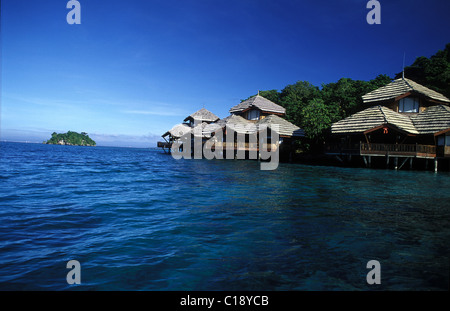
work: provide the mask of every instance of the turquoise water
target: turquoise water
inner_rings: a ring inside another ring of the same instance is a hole
[[[176,160],[158,150],[122,148],[61,146],[33,144],[0,143],[0,290],[279,290],[445,290],[449,289],[450,187],[450,174],[445,172],[397,171],[282,164],[274,171],[261,171],[257,161],[221,160]],[[81,264],[81,285],[69,285],[66,281],[68,260],[78,260]],[[378,260],[381,265],[381,285],[367,285],[368,260]]]

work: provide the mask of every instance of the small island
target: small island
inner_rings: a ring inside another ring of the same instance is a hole
[[[58,134],[55,132],[52,133],[52,137],[48,140],[43,142],[45,144],[68,145],[81,146],[96,146],[96,142],[90,138],[86,132],[82,132],[81,134],[76,132],[68,131],[69,132],[65,133]]]

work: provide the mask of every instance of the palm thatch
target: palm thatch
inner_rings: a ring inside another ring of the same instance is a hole
[[[450,128],[450,107],[442,105],[438,105],[429,108],[425,111],[416,115],[411,116],[411,119],[414,124],[415,128],[419,131],[420,134],[433,134]]]
[[[231,113],[238,113],[243,111],[254,107],[264,112],[273,113],[285,114],[286,111],[285,108],[259,95],[256,95],[231,108],[229,111]]]
[[[450,107],[443,105],[437,105],[428,108],[423,112],[416,114],[406,114],[398,113],[384,106],[375,106],[354,114],[344,119],[333,124],[331,130],[333,134],[347,134],[364,133],[375,128],[382,126],[389,125],[408,134],[418,135],[433,134],[450,128]]]
[[[185,123],[187,121],[191,121],[210,122],[214,122],[220,119],[220,118],[208,110],[204,108],[202,108],[184,119]]]
[[[365,104],[377,102],[381,102],[385,101],[394,100],[399,97],[408,93],[421,95],[431,100],[436,101],[439,103],[450,104],[450,100],[443,95],[437,92],[419,84],[409,79],[405,78],[397,79],[385,86],[377,89],[362,96],[363,101]]]
[[[258,121],[257,123],[260,129],[265,125],[270,128],[277,131],[278,134],[282,136],[297,137],[303,137],[306,135],[302,129],[288,121],[276,115],[270,115]]]
[[[398,113],[384,106],[374,106],[352,115],[342,120],[332,124],[331,131],[333,134],[356,133],[363,133],[374,128],[388,124],[408,133],[413,134],[418,134],[418,132],[410,118],[407,115]]]
[[[192,128],[185,124],[178,124],[173,127],[173,128],[162,135],[162,137],[165,137],[169,135],[174,138],[179,138],[183,136],[188,133],[191,133],[192,129]]]
[[[238,115],[231,115],[227,117],[218,121],[217,124],[221,126],[223,128],[228,127],[228,128],[233,130],[238,133],[247,134],[251,134],[256,132],[256,127],[255,123],[248,120]]]

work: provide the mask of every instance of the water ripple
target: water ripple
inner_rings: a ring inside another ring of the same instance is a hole
[[[448,289],[450,220],[449,194],[450,175],[445,173],[372,170],[281,164],[277,171],[260,171],[258,161],[234,161],[178,160],[155,150],[98,147],[94,148],[8,143],[1,143],[0,156],[0,290],[22,289],[61,290],[73,289],[65,281],[67,260],[76,259],[82,264],[82,286],[75,289],[112,290],[372,290],[365,282],[367,260],[378,259],[383,266],[383,290]]]

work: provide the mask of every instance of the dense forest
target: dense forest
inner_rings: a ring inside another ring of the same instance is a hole
[[[292,85],[288,85],[280,91],[272,90],[260,91],[260,95],[286,108],[286,119],[304,129],[307,139],[299,143],[302,149],[313,151],[323,145],[332,123],[336,122],[362,109],[362,95],[390,83],[393,79],[387,75],[380,75],[369,81],[353,80],[349,78],[342,78],[335,83],[323,84],[320,88],[306,81],[300,81]],[[422,57],[417,58],[411,66],[405,67],[405,77],[436,91],[441,93],[450,98],[450,43],[448,43],[444,50],[440,50],[430,58]],[[395,78],[400,78],[403,72],[399,72]]]
[[[58,134],[55,132],[52,133],[52,137],[47,141],[43,143],[48,144],[69,145],[88,146],[95,146],[96,142],[90,138],[87,134],[88,133],[83,132],[80,134],[76,132],[69,131],[66,133],[62,134]]]

